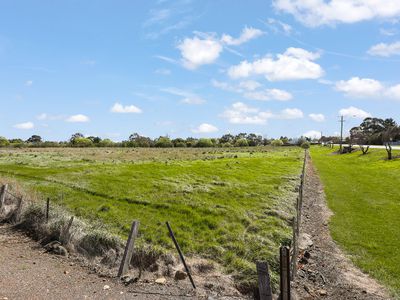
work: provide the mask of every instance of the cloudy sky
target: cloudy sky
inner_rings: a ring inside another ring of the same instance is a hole
[[[400,118],[400,0],[291,0],[207,1],[201,0],[159,1],[58,1],[2,0],[0,5],[0,136],[26,138],[36,133],[49,140],[66,139],[75,132],[121,140],[136,132],[153,137],[167,134],[171,136],[219,136],[225,133],[254,132],[268,137],[314,135],[322,131],[324,135],[335,134],[339,131],[339,115],[345,115],[345,128],[349,129],[368,116]]]

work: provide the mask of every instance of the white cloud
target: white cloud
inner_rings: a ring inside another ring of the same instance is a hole
[[[236,102],[229,108],[224,111],[221,115],[221,117],[228,119],[229,122],[235,124],[255,124],[259,125],[266,124],[269,119],[297,119],[303,117],[303,112],[296,108],[288,108],[283,110],[276,114],[275,114],[270,111],[262,111],[257,108],[251,107],[241,102]]]
[[[317,139],[321,138],[321,132],[319,131],[313,130],[311,130],[306,132],[301,136],[307,137],[313,139]]]
[[[206,64],[210,64],[214,62],[219,56],[223,49],[221,43],[210,37],[201,40],[198,36],[193,38],[185,38],[177,47],[181,52],[182,59],[184,67],[191,69],[195,69],[202,65]]]
[[[385,94],[387,97],[395,99],[400,100],[400,84],[398,84],[394,86],[388,88]]]
[[[264,101],[274,100],[285,101],[291,100],[293,98],[292,95],[288,92],[283,90],[277,89],[264,89],[266,90],[257,91],[253,91],[244,93],[244,97],[255,100]]]
[[[300,109],[294,108],[288,108],[281,111],[280,114],[276,115],[275,118],[282,119],[296,119],[303,118],[304,114],[303,113]]]
[[[169,9],[154,9],[150,11],[150,17],[143,23],[143,27],[147,27],[156,23],[159,23],[169,19],[172,14],[172,11]]]
[[[291,100],[293,98],[292,94],[284,90],[276,89],[258,89],[263,86],[259,82],[250,80],[241,82],[237,85],[233,85],[226,82],[221,82],[216,80],[212,80],[211,84],[215,87],[226,91],[238,93],[244,97],[248,99],[263,101],[268,101],[272,100],[285,101]]]
[[[218,128],[215,126],[207,123],[203,123],[196,128],[192,130],[192,132],[197,133],[210,133],[218,131]]]
[[[203,98],[195,96],[190,96],[192,97],[187,97],[181,100],[182,103],[189,104],[197,105],[204,104],[206,102]]]
[[[239,87],[250,91],[256,90],[258,88],[262,86],[259,82],[252,80],[246,80],[248,81],[243,81],[239,83]]]
[[[344,80],[338,81],[335,86],[337,90],[343,92],[348,96],[356,97],[361,98],[378,96],[384,91],[384,86],[378,81],[374,79],[354,77],[346,81]]]
[[[230,84],[226,82],[222,82],[214,79],[211,82],[211,84],[215,87],[225,91],[240,93],[242,93],[244,92],[244,88],[238,87]]]
[[[90,66],[94,66],[98,63],[94,60],[84,60],[86,61],[82,61],[81,64]]]
[[[253,62],[243,61],[238,65],[230,67],[228,70],[228,75],[232,78],[245,78],[254,75],[263,75],[270,81],[290,80],[311,79],[317,79],[323,76],[324,72],[320,65],[319,65],[313,61],[320,57],[319,53],[315,53],[299,48],[289,48],[282,54],[278,54],[276,60],[268,56],[257,60]]]
[[[282,32],[287,35],[291,34],[292,30],[292,26],[279,20],[272,18],[268,18],[266,23],[265,21],[265,23],[270,29],[276,33],[280,33]]]
[[[184,98],[181,99],[181,103],[197,105],[206,103],[206,100],[194,93],[172,87],[168,87],[170,88],[165,88],[161,89],[161,91],[174,95],[179,96]]]
[[[42,114],[36,116],[37,119],[40,120],[45,120],[49,117],[48,116],[46,113],[42,113]]]
[[[350,107],[341,109],[339,112],[339,115],[346,117],[351,117],[363,119],[369,117],[371,117],[371,114],[361,109],[351,106]]]
[[[271,112],[267,111],[261,111],[257,108],[250,107],[245,104],[241,102],[235,102],[231,107],[227,109],[222,113],[221,117],[228,119],[229,122],[233,124],[255,124],[259,125],[266,124],[267,120],[273,116]]]
[[[240,45],[251,40],[259,37],[264,34],[261,30],[255,28],[249,27],[245,27],[242,31],[240,36],[236,39],[229,35],[225,34],[223,34],[221,38],[221,42],[228,45],[234,45],[232,46]]]
[[[379,31],[381,32],[379,33],[385,36],[393,36],[397,34],[397,32],[398,34],[397,29],[393,28],[388,29],[382,28]]]
[[[314,27],[328,24],[329,25],[333,25],[339,23],[352,23],[374,19],[394,19],[400,17],[400,2],[397,0],[339,0],[306,0],[274,0],[273,4],[276,9],[293,15],[297,20],[308,26]]]
[[[313,113],[309,114],[309,116],[312,120],[317,122],[321,122],[325,121],[325,116],[322,114],[318,114]]]
[[[156,74],[161,75],[169,75],[171,74],[171,70],[167,69],[157,69],[153,72]]]
[[[134,105],[128,105],[124,106],[121,104],[117,102],[111,107],[110,111],[114,113],[142,113],[142,110],[138,107]]]
[[[35,128],[34,127],[34,123],[30,122],[25,122],[23,123],[16,124],[12,127],[19,129],[27,130]]]
[[[400,41],[399,41],[389,44],[384,43],[380,43],[371,47],[368,51],[368,54],[376,56],[380,56],[387,57],[395,55],[400,55]]]
[[[25,82],[25,86],[29,87],[33,85],[33,81],[32,80],[28,80]]]
[[[90,121],[89,117],[85,116],[87,115],[80,114],[76,114],[78,115],[73,115],[67,118],[66,120],[67,122],[78,123],[88,122]]]

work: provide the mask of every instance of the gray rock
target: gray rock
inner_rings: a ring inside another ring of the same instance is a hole
[[[136,280],[137,279],[129,275],[124,275],[126,276],[121,277],[121,281],[126,285],[128,285],[135,282]]]
[[[306,233],[302,233],[300,236],[299,243],[299,249],[301,250],[305,250],[312,246],[313,246],[313,242],[310,235]]]
[[[58,245],[54,247],[52,252],[55,254],[63,256],[68,256],[68,252],[63,246],[59,245]]]

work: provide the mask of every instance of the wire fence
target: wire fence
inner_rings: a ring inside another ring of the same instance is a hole
[[[300,183],[298,189],[298,195],[296,199],[296,214],[292,221],[293,236],[290,247],[284,246],[279,247],[280,266],[279,270],[280,280],[279,286],[280,298],[281,300],[291,299],[290,282],[295,280],[297,274],[299,250],[298,244],[299,242],[305,181],[306,179],[306,166],[308,153],[305,149],[302,170],[300,177]],[[261,300],[272,300],[272,291],[268,263],[259,261],[254,265],[258,275],[258,289],[256,297]],[[130,262],[133,254],[135,241],[138,235],[139,228],[139,224],[132,226],[130,234],[125,247],[124,259],[122,259],[118,276],[123,276],[129,268]],[[0,214],[4,209],[6,194],[17,200],[17,206],[16,210],[20,212],[22,204],[23,198],[10,191],[7,184],[1,186],[0,195]],[[169,235],[174,243],[183,264],[185,265],[187,274],[194,289],[196,289],[195,283],[190,273],[190,267],[186,265],[186,261],[177,241],[169,229]],[[165,229],[165,234],[168,232],[165,228],[166,224],[162,222],[157,222],[153,217],[150,224],[156,224],[157,231],[162,235]],[[49,220],[50,199],[46,198],[45,210],[46,224]],[[70,221],[66,229],[62,230],[64,236],[69,236],[69,231],[75,218],[71,217]],[[148,225],[141,225],[142,229],[146,229]],[[142,293],[138,289],[135,293]]]

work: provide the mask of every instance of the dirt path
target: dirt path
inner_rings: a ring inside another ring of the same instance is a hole
[[[163,299],[244,299],[239,296],[224,296],[216,292],[206,291],[200,285],[197,291],[193,291],[188,280],[176,281],[172,278],[167,278],[166,284],[158,284],[151,280],[145,280],[126,286],[122,284],[115,278],[100,277],[70,258],[45,253],[43,248],[24,234],[13,229],[8,225],[0,225],[0,300],[15,299],[144,299],[148,300]]]
[[[295,283],[295,288],[301,299],[338,299],[342,300],[349,299],[375,300],[390,299],[385,288],[380,285],[374,280],[355,267],[332,239],[329,232],[328,223],[330,217],[332,213],[327,206],[324,191],[318,175],[310,159],[308,159],[306,171],[306,179],[303,204],[303,214],[301,228],[301,236],[303,237],[300,242],[301,246],[310,256],[306,260],[307,254],[305,254]]]

